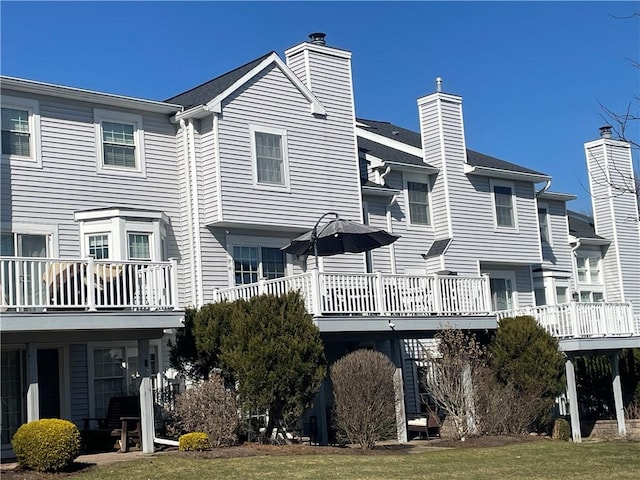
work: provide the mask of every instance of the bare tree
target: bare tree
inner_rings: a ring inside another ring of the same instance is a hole
[[[485,370],[485,351],[472,334],[466,334],[460,330],[446,329],[439,332],[436,336],[438,347],[437,351],[425,351],[425,356],[428,360],[428,366],[422,380],[426,391],[447,414],[455,428],[454,434],[457,439],[463,440],[467,437],[478,433],[478,429],[476,413],[476,395],[474,391],[474,385],[478,385],[481,381]]]

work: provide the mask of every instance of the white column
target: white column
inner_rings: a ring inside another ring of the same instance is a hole
[[[151,379],[148,377],[143,377],[140,386],[141,425],[142,432],[142,449],[144,453],[154,453],[154,438],[155,430],[154,421],[153,398]]]
[[[37,354],[37,349],[33,343],[28,343],[26,346],[27,351],[26,362],[26,370],[27,396],[26,400],[27,416],[27,421],[30,422],[39,419],[39,394],[38,377]]]
[[[471,365],[467,363],[463,366],[462,377],[462,381],[464,393],[465,404],[465,408],[467,412],[467,423],[468,433],[471,435],[476,435],[478,431],[476,423],[474,391],[474,387],[471,372]]]
[[[565,361],[565,367],[567,383],[567,394],[569,401],[569,410],[571,423],[572,437],[575,443],[581,443],[581,434],[579,413],[578,406],[575,373],[574,365],[571,358],[567,357]]]
[[[626,428],[621,383],[619,368],[619,356],[617,353],[610,356],[610,360],[612,373],[612,383],[617,423],[618,425],[618,435],[623,438],[626,437]]]
[[[395,370],[393,380],[394,384],[395,400],[396,425],[397,429],[397,439],[399,443],[408,443],[406,412],[405,410],[404,387],[402,369],[402,353],[400,347],[400,339],[390,339],[392,359],[395,365]]]

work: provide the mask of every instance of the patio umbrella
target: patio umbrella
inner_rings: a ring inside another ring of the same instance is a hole
[[[360,253],[393,243],[400,237],[389,233],[382,229],[379,229],[348,220],[341,219],[338,214],[332,212],[323,215],[318,221],[312,230],[292,240],[290,244],[282,248],[285,252],[298,256],[314,254],[317,263],[317,256],[329,256],[344,253]],[[319,223],[328,215],[335,215],[335,219],[330,221],[325,225],[319,228]]]

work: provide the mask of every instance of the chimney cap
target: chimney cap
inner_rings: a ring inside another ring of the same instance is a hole
[[[612,138],[612,126],[610,125],[604,125],[599,128],[601,138],[608,138],[608,139]]]
[[[326,34],[322,32],[317,32],[309,34],[309,36],[311,43],[319,45],[326,45]]]

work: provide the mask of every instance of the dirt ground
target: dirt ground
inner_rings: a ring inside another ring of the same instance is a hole
[[[306,444],[295,444],[282,446],[250,444],[225,448],[221,448],[203,452],[180,452],[175,449],[161,450],[157,453],[168,455],[177,455],[188,458],[201,459],[212,458],[226,458],[260,456],[329,455],[366,455],[413,454],[443,448],[464,448],[497,447],[513,444],[540,440],[545,437],[528,436],[503,436],[470,438],[463,442],[444,439],[418,440],[413,440],[406,444],[400,444],[393,442],[384,442],[371,451],[353,447],[313,446]],[[4,480],[46,480],[65,479],[94,468],[99,465],[131,460],[145,456],[142,452],[118,453],[111,452],[102,454],[84,455],[80,456],[69,471],[52,474],[47,474],[21,470],[15,463],[3,464],[0,469],[0,477]]]

